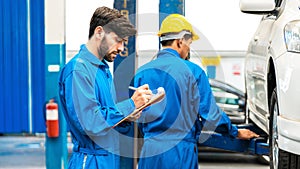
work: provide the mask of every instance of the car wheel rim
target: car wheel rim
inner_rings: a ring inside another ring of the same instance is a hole
[[[278,167],[279,154],[278,139],[277,121],[278,110],[277,103],[276,101],[274,108],[273,115],[272,137],[272,152],[273,162],[272,160],[274,168],[275,169],[279,168]]]

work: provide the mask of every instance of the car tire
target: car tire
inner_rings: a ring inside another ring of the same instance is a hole
[[[270,168],[273,169],[279,169],[279,163],[284,163],[284,162],[279,160],[280,157],[279,156],[278,137],[277,118],[278,114],[279,116],[278,107],[278,101],[277,97],[276,88],[275,88],[272,93],[270,105],[270,115],[269,134],[269,138],[270,156]]]
[[[270,152],[270,168],[273,169],[299,169],[300,167],[300,156],[298,155],[293,154],[280,149],[278,145],[278,135],[277,116],[279,115],[278,102],[276,90],[276,87],[273,92],[271,97],[270,108],[271,117],[270,122],[269,134]]]

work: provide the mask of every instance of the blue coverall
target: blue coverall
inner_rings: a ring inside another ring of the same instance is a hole
[[[228,117],[216,104],[205,72],[197,65],[189,61],[181,59],[178,53],[172,49],[164,49],[158,53],[157,58],[139,68],[134,79],[134,85],[137,87],[147,83],[152,90],[162,87],[165,89],[166,95],[165,100],[153,105],[143,112],[141,118],[139,119],[141,130],[144,136],[144,144],[141,151],[140,159],[138,164],[140,169],[152,169],[156,168],[169,169],[194,169],[198,168],[198,155],[197,142],[202,129],[219,132],[233,137],[237,137],[237,130],[236,126],[232,125]]]
[[[125,116],[134,111],[135,107],[133,101],[129,99],[117,104],[115,102],[115,91],[109,67],[105,61],[101,61],[88,51],[85,45],[82,45],[79,52],[62,70],[59,79],[59,95],[63,112],[70,130],[74,146],[72,155],[69,161],[68,167],[72,169],[81,168],[97,169],[99,168],[120,169],[119,144],[119,132],[110,128]]]

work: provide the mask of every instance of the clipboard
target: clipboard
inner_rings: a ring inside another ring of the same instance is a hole
[[[149,101],[140,107],[136,109],[131,113],[118,122],[113,126],[111,127],[114,128],[129,118],[136,115],[138,113],[153,104],[160,102],[165,96],[165,91],[163,87],[160,87],[157,89],[157,93],[153,95]]]

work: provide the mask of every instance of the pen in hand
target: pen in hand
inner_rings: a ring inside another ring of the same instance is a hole
[[[112,128],[116,127],[118,125],[124,121],[128,119],[133,117],[136,118],[135,116],[149,106],[156,103],[160,102],[165,96],[165,92],[164,88],[160,87],[158,89],[154,89],[158,91],[158,93],[156,95],[152,96],[151,100],[148,101],[148,102],[136,109],[131,113],[125,117],[113,126]],[[130,90],[135,90],[133,91],[137,90],[137,88],[130,86],[129,87]]]
[[[136,91],[138,89],[135,87],[131,86],[127,87],[131,90]]]

